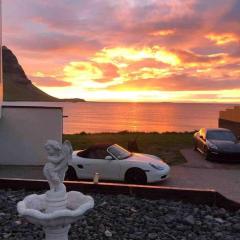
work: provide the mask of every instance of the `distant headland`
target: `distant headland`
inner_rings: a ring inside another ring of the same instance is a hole
[[[16,56],[14,55],[12,51],[5,46],[2,47],[3,69],[3,93],[4,101],[36,101],[59,102],[85,102],[85,100],[77,98],[69,99],[60,99],[49,95],[41,90],[32,83],[30,79],[28,79],[22,67],[19,63]]]

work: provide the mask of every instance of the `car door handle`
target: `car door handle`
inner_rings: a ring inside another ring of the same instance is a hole
[[[77,164],[78,168],[83,169],[84,168],[83,165],[79,164],[78,165]]]

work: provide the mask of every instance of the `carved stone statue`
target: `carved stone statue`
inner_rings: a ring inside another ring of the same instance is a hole
[[[61,191],[64,187],[63,183],[65,176],[65,174],[68,168],[68,162],[72,157],[72,148],[71,144],[67,139],[62,145],[57,142],[58,141],[52,140],[48,140],[46,144],[45,145],[45,151],[46,149],[48,155],[47,162],[44,167],[43,171],[44,175],[48,181],[50,187],[50,191],[52,192],[56,192]]]
[[[22,201],[18,202],[17,209],[20,215],[24,217],[33,224],[41,225],[43,227],[45,234],[45,240],[68,240],[68,234],[70,227],[70,225],[80,219],[85,212],[94,207],[94,202],[93,198],[76,191],[67,192],[63,182],[68,165],[68,161],[72,159],[72,147],[70,142],[66,141],[62,144],[60,144],[56,141],[52,140],[48,140],[45,146],[48,156],[43,172],[47,179],[51,189],[42,194],[32,194],[24,198]]]

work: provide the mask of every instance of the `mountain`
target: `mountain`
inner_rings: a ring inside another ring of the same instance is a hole
[[[59,99],[49,95],[38,88],[34,85],[32,83],[27,77],[22,67],[19,63],[16,56],[14,55],[12,51],[5,46],[2,47],[3,69],[3,93],[4,101],[50,101],[48,102],[54,101],[58,102],[65,101],[71,101],[71,99]],[[82,99],[78,99],[78,101],[85,101]]]

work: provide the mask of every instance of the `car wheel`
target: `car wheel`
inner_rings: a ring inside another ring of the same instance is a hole
[[[76,172],[75,171],[73,167],[69,166],[67,172],[66,173],[65,180],[76,180],[77,178]]]
[[[138,168],[134,168],[130,169],[126,172],[125,177],[125,182],[129,183],[138,184],[146,184],[147,182],[147,177],[144,171]]]
[[[204,150],[204,154],[205,160],[210,161],[211,161],[210,154],[210,153],[207,147],[205,147]]]
[[[197,151],[197,141],[194,137],[193,142],[193,150],[196,151]]]
[[[193,149],[194,151],[198,151],[197,144],[195,142],[194,145]]]

